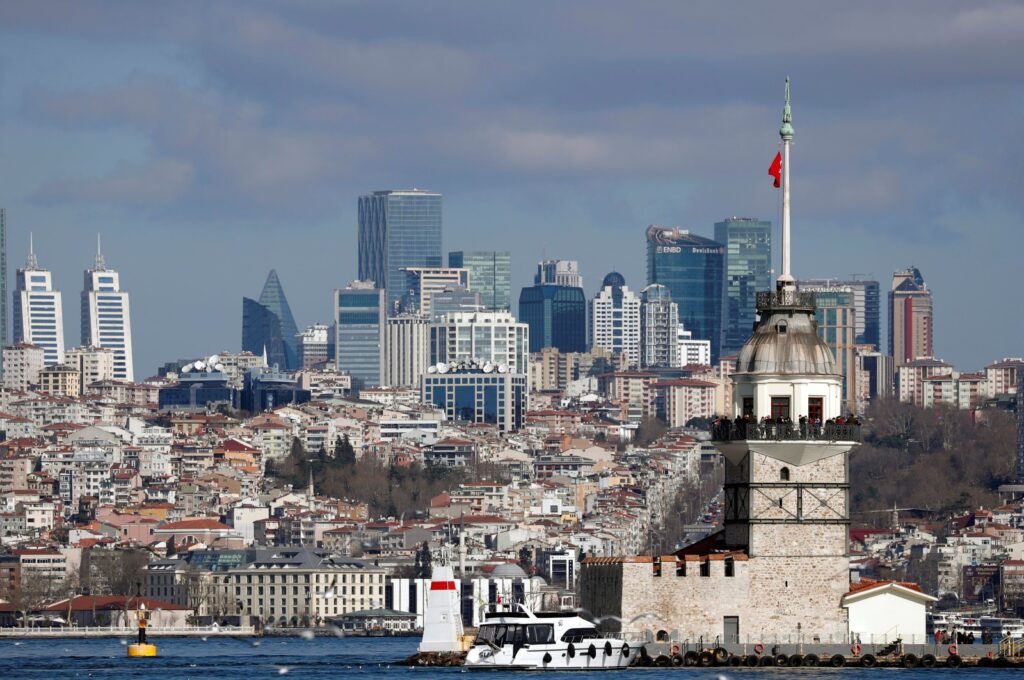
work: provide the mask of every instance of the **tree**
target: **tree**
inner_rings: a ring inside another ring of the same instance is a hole
[[[334,460],[336,464],[349,466],[354,465],[356,461],[356,456],[354,450],[347,434],[343,437],[338,437],[336,441],[334,453]]]
[[[417,549],[415,553],[415,578],[430,578],[432,569],[432,556],[428,542],[424,542]]]
[[[635,437],[635,445],[641,448],[645,447],[661,438],[666,433],[668,429],[665,422],[655,417],[647,417],[642,420],[638,427]]]
[[[519,551],[518,555],[519,561],[519,566],[528,574],[532,573],[533,569],[533,556],[529,546],[523,546]]]

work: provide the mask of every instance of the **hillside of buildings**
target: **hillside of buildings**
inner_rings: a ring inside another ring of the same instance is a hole
[[[851,455],[851,494],[855,517],[865,523],[885,523],[890,520],[886,510],[897,507],[928,515],[943,516],[981,506],[991,506],[998,500],[997,487],[1012,480],[1016,441],[1016,422],[1012,414],[997,409],[977,412],[943,407],[925,408],[893,399],[878,399],[870,408],[864,444]]]

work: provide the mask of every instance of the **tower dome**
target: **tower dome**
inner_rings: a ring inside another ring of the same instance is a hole
[[[758,308],[760,319],[752,335],[742,348],[738,357],[736,374],[768,374],[778,376],[838,376],[832,352],[818,334],[817,321],[814,315],[814,293],[792,293],[785,290],[774,293],[766,293],[758,295]]]
[[[607,287],[620,288],[625,285],[625,278],[619,273],[614,271],[607,274],[602,281],[602,288]]]

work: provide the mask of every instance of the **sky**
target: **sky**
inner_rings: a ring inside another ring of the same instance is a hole
[[[356,277],[357,196],[378,189],[420,187],[444,193],[444,250],[511,249],[514,301],[542,258],[579,259],[588,296],[613,268],[637,291],[646,284],[644,229],[655,222],[712,237],[714,222],[735,214],[779,221],[779,195],[766,171],[778,147],[784,77],[791,76],[795,135],[791,161],[795,276],[877,278],[887,290],[893,270],[917,265],[935,296],[935,354],[964,370],[977,370],[998,357],[1024,355],[1024,315],[1008,295],[1019,286],[1024,237],[1024,3],[907,0],[897,3],[619,1],[418,2],[309,0],[146,3],[112,0],[0,2],[0,206],[7,208],[9,286],[34,234],[36,254],[63,291],[67,346],[78,345],[81,274],[93,261],[97,233],[102,233],[104,255],[131,294],[137,380],[167,361],[241,348],[241,297],[258,297],[269,269],[277,269],[299,326],[331,321],[331,292]]]

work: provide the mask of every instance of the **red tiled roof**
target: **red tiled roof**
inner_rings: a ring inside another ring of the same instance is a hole
[[[191,519],[165,523],[158,528],[161,530],[182,531],[187,530],[230,530],[230,527],[216,520],[205,518]]]

